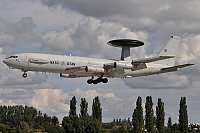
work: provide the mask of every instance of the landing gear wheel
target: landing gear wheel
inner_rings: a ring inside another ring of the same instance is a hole
[[[93,84],[98,84],[99,82],[97,80],[93,80]]]
[[[96,79],[98,83],[101,83],[102,82],[102,78],[100,77]]]
[[[27,78],[27,73],[25,73],[21,76],[24,78]]]
[[[108,79],[107,78],[103,78],[102,81],[103,83],[107,83],[108,81]]]
[[[90,84],[97,84],[102,82],[103,83],[107,83],[108,81],[108,79],[106,78],[99,77],[95,80],[92,79],[95,77],[91,77],[93,78],[87,80],[87,83]]]
[[[89,84],[92,84],[94,82],[92,81],[94,80],[91,79],[87,80],[88,85]]]

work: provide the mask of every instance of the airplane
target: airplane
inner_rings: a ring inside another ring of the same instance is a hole
[[[130,47],[136,47],[144,45],[144,43],[140,41],[136,40],[124,39],[112,40],[108,42],[109,45],[118,47],[122,47],[121,58],[120,60],[115,60],[101,59],[81,57],[48,54],[32,53],[24,53],[13,55],[9,57],[4,59],[3,61],[9,68],[14,69],[20,69],[23,73],[22,77],[27,78],[27,71],[43,72],[56,73],[60,74],[60,77],[69,78],[92,77],[86,81],[89,84],[107,83],[109,78],[128,78],[158,74],[172,72],[177,71],[182,68],[190,66],[195,64],[189,64],[175,65],[176,58],[181,38],[177,36],[171,36],[170,40],[167,44],[162,50],[156,57],[151,57],[142,59],[130,60]],[[95,80],[94,77],[98,77]]]

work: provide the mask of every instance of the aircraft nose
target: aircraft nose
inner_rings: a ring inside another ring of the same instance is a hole
[[[8,62],[7,59],[4,59],[3,62],[5,64]]]

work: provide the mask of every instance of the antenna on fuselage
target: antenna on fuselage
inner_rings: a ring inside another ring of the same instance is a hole
[[[112,40],[107,43],[108,45],[116,47],[120,47],[122,48],[121,55],[121,60],[126,60],[124,61],[129,60],[130,60],[130,48],[143,46],[144,44],[143,42],[138,40],[124,39],[118,39],[116,40]]]

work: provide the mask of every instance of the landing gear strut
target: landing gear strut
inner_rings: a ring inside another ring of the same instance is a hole
[[[107,83],[108,81],[108,79],[106,78],[99,77],[95,80],[92,79],[95,77],[91,77],[93,78],[87,80],[87,83],[90,84],[97,84],[102,82],[103,83]]]
[[[27,73],[25,71],[22,75],[23,78],[27,78]]]

